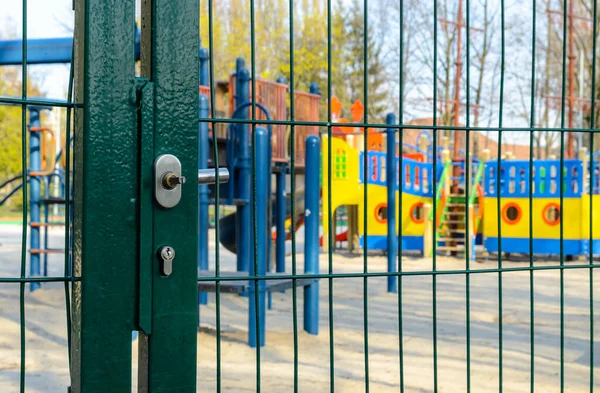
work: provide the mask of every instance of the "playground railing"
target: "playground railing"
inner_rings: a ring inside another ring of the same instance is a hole
[[[254,82],[250,81],[249,86],[249,97],[240,102],[235,102],[236,98],[236,91],[235,74],[231,74],[229,82],[229,116],[231,117],[235,109],[243,102],[249,101],[251,102],[254,96],[256,97],[256,102],[263,105],[268,111],[272,120],[282,121],[287,120],[287,110],[286,99],[287,85],[285,84],[257,79]],[[287,161],[286,142],[286,125],[277,124],[272,126],[272,161]],[[266,120],[266,115],[262,112],[257,110],[255,115],[257,120]],[[253,83],[256,87],[256,94],[254,95],[252,91]],[[252,118],[251,110],[248,117]]]
[[[447,196],[444,192],[445,184],[449,179],[449,172],[452,166],[452,161],[448,161],[443,164],[443,169],[439,178],[440,179],[439,184],[436,191],[435,202],[436,210],[438,214],[438,218],[436,220],[436,229],[439,225],[440,219],[444,213],[443,211],[445,208],[445,199]],[[432,209],[428,220],[433,220],[433,215],[434,213]]]

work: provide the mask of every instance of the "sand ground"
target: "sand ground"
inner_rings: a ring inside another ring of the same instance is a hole
[[[433,287],[431,275],[416,275],[403,278],[401,295],[386,293],[386,278],[368,278],[368,298],[369,386],[371,392],[398,392],[400,382],[400,348],[403,355],[405,392],[434,392],[434,371],[436,367],[439,392],[464,392],[467,386],[466,279],[464,273],[437,276],[437,363],[434,367],[433,322]],[[320,281],[320,331],[318,337],[302,332],[302,289],[297,293],[299,392],[330,392],[330,344],[333,340],[335,392],[359,392],[365,390],[365,347],[363,281],[360,277],[334,279],[332,288],[333,338],[329,334],[329,280]],[[61,283],[50,283],[34,293],[26,292],[26,392],[65,392],[69,383],[64,288]],[[499,351],[498,274],[491,272],[470,275],[470,382],[472,392],[499,391]],[[503,273],[503,392],[529,392],[531,352],[531,321],[528,272]],[[572,269],[564,272],[564,379],[566,392],[585,392],[590,390],[590,269]],[[560,392],[560,299],[558,271],[536,271],[535,279],[533,323],[535,352],[535,392]],[[256,388],[256,351],[247,346],[247,298],[222,294],[221,323],[221,388],[227,392],[251,392]],[[263,392],[293,392],[294,354],[292,292],[273,294],[272,309],[267,312],[267,344],[260,352],[261,387]],[[1,284],[0,289],[0,393],[18,392],[20,357],[19,284]],[[209,294],[209,305],[201,307],[201,325],[198,331],[198,392],[216,391],[216,345],[215,296]],[[0,277],[19,276],[21,226],[0,225]],[[338,253],[333,256],[333,272],[362,272],[364,256]],[[404,271],[431,271],[431,260],[404,256],[402,263]],[[437,268],[444,271],[465,269],[465,260],[438,256]],[[386,271],[386,258],[380,254],[372,254],[367,259],[369,271]],[[56,255],[49,260],[49,275],[62,275],[62,258]],[[222,249],[222,270],[232,270],[235,262],[233,255]],[[473,269],[496,269],[497,260],[473,263]],[[51,236],[52,245],[62,244],[62,232],[56,230]],[[328,256],[322,253],[320,270],[327,272]],[[399,338],[399,304],[402,310],[402,347]],[[506,267],[524,266],[527,262],[504,261]],[[547,266],[558,262],[536,260],[535,265]],[[597,281],[593,287],[594,299],[599,299],[599,286]],[[298,272],[303,270],[302,255],[297,256]],[[135,363],[137,341],[132,342]],[[596,372],[600,362],[596,361],[591,372]],[[287,265],[291,270],[292,258],[288,256]],[[598,386],[600,378],[595,378],[593,385]],[[302,250],[301,237],[297,249]]]

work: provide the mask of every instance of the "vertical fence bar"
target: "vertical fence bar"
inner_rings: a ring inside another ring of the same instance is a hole
[[[320,141],[317,136],[311,135],[306,139],[305,196],[305,261],[304,272],[307,274],[319,274],[319,229],[320,213],[319,209],[320,189],[319,183],[320,165]],[[318,281],[304,287],[304,330],[313,335],[318,335],[319,329],[319,285]]]
[[[566,77],[567,57],[572,55],[570,52],[567,56],[567,30],[574,28],[571,25],[572,19],[569,14],[573,11],[567,8],[568,0],[563,0],[563,28],[562,63],[561,98],[560,123],[560,162],[557,171],[557,175],[559,178],[559,228],[560,233],[559,254],[561,268],[564,264],[564,180],[565,176],[564,167],[565,151],[564,147],[565,125],[565,107],[567,80]],[[559,269],[559,282],[560,299],[559,303],[560,311],[560,393],[564,392],[564,384],[565,380],[564,369],[565,349],[564,316],[564,269]],[[570,143],[572,138],[568,137],[569,145],[567,148],[569,155],[572,150]],[[569,94],[569,100],[573,99]]]
[[[364,137],[363,141],[364,157],[364,170],[366,174],[368,170],[367,160],[368,152],[368,127],[365,125],[369,123],[369,94],[368,89],[369,85],[368,68],[368,59],[369,53],[368,39],[369,35],[368,12],[368,0],[364,0],[363,7],[363,46],[362,50],[363,58],[363,85],[364,107]],[[366,275],[363,278],[363,310],[364,352],[365,382],[365,392],[368,393],[370,389],[369,343],[368,302],[368,279]],[[368,273],[368,226],[366,218],[364,221],[364,238],[363,273]],[[368,199],[367,187],[365,185],[363,202],[364,204],[364,217],[367,217]]]
[[[294,11],[294,4],[293,0],[289,0],[288,4],[289,20],[289,51],[290,73],[289,94],[290,92],[290,119],[292,123],[290,126],[290,176],[291,196],[290,200],[291,222],[290,221],[292,264],[291,268],[293,276],[297,274],[296,241],[296,224],[295,220],[296,198],[296,149],[297,143],[296,132],[296,128],[293,123],[296,117],[295,70]],[[297,302],[297,279],[292,279],[292,317],[293,339],[293,389],[294,393],[298,393],[299,387],[298,369],[299,369],[298,327]]]
[[[397,248],[398,238],[396,230],[396,195],[397,183],[396,178],[397,168],[396,153],[395,128],[389,128],[385,131],[387,135],[386,140],[387,145],[386,168],[387,196],[387,269],[388,273],[394,273],[397,269]],[[387,276],[387,292],[392,293],[397,293],[397,277],[393,275]],[[395,126],[396,120],[394,113],[389,113],[386,118],[386,124]]]
[[[198,185],[199,198],[198,257],[198,269],[202,271],[208,270],[209,246],[208,238],[209,208],[209,190],[207,184]],[[199,122],[198,145],[198,168],[199,170],[208,168],[209,151],[208,122]],[[209,112],[209,103],[207,97],[199,95],[199,114],[200,118],[208,118]],[[198,294],[198,303],[204,305],[208,303],[208,295],[205,291]],[[207,77],[207,70],[202,71],[203,68],[207,68],[208,62],[206,58],[203,65],[201,61],[201,80],[203,72]],[[200,49],[201,54],[207,51]]]
[[[498,166],[497,170],[498,176],[497,187],[498,193],[497,197],[498,245],[498,268],[502,269],[502,250],[501,246],[502,238],[501,200],[503,187],[500,186],[500,175],[502,164],[501,158],[503,117],[504,99],[505,65],[505,58],[506,54],[505,49],[506,44],[505,37],[505,0],[500,0],[501,30],[501,58],[500,81],[499,96],[498,133]],[[503,392],[503,342],[504,338],[503,333],[503,278],[501,270],[498,274],[498,323],[499,331],[498,354],[499,368],[498,372],[499,392]]]
[[[221,345],[221,281],[216,281],[215,301],[216,313],[216,389],[217,393],[221,393],[221,370],[222,366]],[[219,244],[220,234],[220,215],[219,211],[220,203],[220,188],[218,146],[217,133],[213,131],[212,136],[212,143],[216,181],[215,190],[215,244]],[[214,53],[213,28],[213,0],[208,0],[209,28],[208,37],[209,35],[209,72],[210,102],[215,103]],[[219,277],[221,273],[220,258],[220,248],[218,245],[215,249],[215,276]],[[211,113],[211,119],[215,120],[216,116],[215,105],[211,105],[210,109]],[[211,129],[216,131],[216,124],[213,120]]]
[[[327,115],[327,136],[328,140],[327,147],[327,195],[327,220],[328,226],[327,230],[328,238],[326,242],[328,255],[328,274],[333,274],[333,251],[332,247],[335,234],[332,229],[336,227],[332,221],[333,216],[332,207],[332,128],[332,112],[329,107]],[[334,326],[333,289],[333,277],[328,278],[328,313],[329,341],[329,374],[330,392],[334,393],[335,389],[335,355]],[[330,106],[332,99],[332,68],[333,64],[332,57],[332,0],[327,0],[327,101]]]
[[[438,391],[438,378],[437,355],[438,348],[437,335],[437,276],[436,272],[437,268],[437,232],[438,228],[437,223],[437,204],[434,199],[432,206],[434,225],[434,229],[432,235],[432,242],[433,246],[432,255],[432,320],[433,368],[433,387],[434,393]],[[438,123],[437,104],[438,84],[437,86],[438,78],[437,66],[438,58],[438,1],[433,1],[433,29],[434,33],[433,40],[433,111],[432,109],[433,126],[437,127]],[[438,180],[437,173],[438,149],[437,143],[438,129],[434,127],[433,132],[433,158],[432,162],[433,184],[433,197],[437,195]]]
[[[250,40],[251,62],[251,77],[252,96],[250,100],[251,104],[251,118],[252,122],[251,127],[253,139],[257,137],[257,129],[255,121],[257,118],[256,113],[257,93],[256,82],[257,78],[256,65],[256,25],[255,4],[255,0],[250,0]],[[256,234],[259,228],[257,205],[258,201],[257,190],[257,158],[256,154],[257,145],[256,140],[252,145],[252,157],[251,161],[252,197],[251,211],[252,221],[252,232]],[[251,243],[254,267],[254,273],[258,272],[260,269],[259,249],[260,245],[255,235]],[[256,350],[256,389],[257,393],[261,393],[261,349],[259,345]],[[257,313],[263,311],[261,314],[264,314],[264,307],[260,303],[260,297],[255,297],[254,305]],[[262,327],[265,326],[257,322],[256,327],[258,329],[257,336],[261,336]],[[259,285],[258,281],[254,278],[254,283],[255,287]],[[270,145],[266,148],[270,151]],[[257,321],[261,319],[259,315]]]
[[[533,137],[535,125],[535,92],[536,84],[535,80],[536,66],[536,22],[537,0],[532,0],[532,37],[531,44],[532,48],[531,81],[530,121],[529,144],[530,143],[528,180],[529,180],[528,194],[529,200],[529,226],[528,230],[529,238],[529,265],[530,269],[529,274],[530,331],[530,393],[534,393],[535,389],[535,305],[534,287],[535,283],[533,270],[534,264],[533,255],[534,251],[533,240],[533,199],[534,181],[533,168],[534,164],[533,157],[533,151],[534,139]]]
[[[26,151],[27,141],[26,118],[26,103],[21,104],[21,149],[22,171],[22,203],[23,201],[22,220],[21,253],[20,274],[21,279],[25,279],[26,275],[27,235],[27,220],[28,216],[27,207],[27,195],[28,191],[27,172],[27,165],[28,163]],[[20,306],[19,310],[20,328],[20,392],[25,393],[26,353],[25,306],[25,282],[21,282],[20,287],[19,298]],[[27,38],[28,34],[27,27],[27,0],[22,0],[22,58],[21,71],[22,75],[21,98],[25,102],[27,99],[28,74],[27,67]]]
[[[595,347],[594,343],[595,329],[594,316],[595,318],[594,305],[594,270],[592,266],[594,262],[593,256],[594,254],[594,233],[593,229],[594,225],[592,218],[589,221],[589,262],[590,266],[589,271],[589,306],[590,310],[589,314],[589,328],[590,332],[589,347],[590,354],[589,365],[589,380],[590,393],[593,393],[595,380],[594,376],[595,366]],[[589,172],[590,176],[589,183],[589,192],[590,198],[589,209],[590,213],[594,211],[593,203],[595,191],[594,190],[595,176],[594,148],[596,124],[596,83],[592,83],[591,94],[590,100],[591,104],[589,152],[590,157],[589,164]],[[592,51],[591,80],[596,82],[597,42],[597,36],[598,15],[597,8],[598,2],[594,1],[592,14],[593,26],[593,31],[592,35],[593,39]]]
[[[402,261],[401,261],[403,249],[402,243],[403,233],[403,217],[404,211],[402,206],[403,192],[402,181],[402,175],[403,159],[402,148],[404,140],[404,129],[400,128],[398,130],[399,137],[398,146],[398,163],[400,170],[396,167],[396,171],[393,175],[394,181],[398,188],[399,198],[397,237],[397,253],[398,260],[397,271],[402,272]],[[404,118],[404,19],[404,0],[399,0],[399,54],[399,110],[398,123],[402,126]],[[403,288],[403,277],[401,274],[398,278],[397,302],[398,304],[398,338],[399,346],[398,350],[399,360],[399,375],[400,393],[404,393],[404,345],[403,341],[404,335],[403,329],[404,325],[403,313],[404,315],[402,294]],[[426,221],[429,217],[425,215]],[[432,170],[435,172],[435,165]],[[435,145],[433,150],[435,153]]]
[[[65,207],[64,214],[65,228],[64,249],[66,250],[64,256],[63,275],[72,279],[72,255],[73,245],[72,241],[73,233],[71,229],[71,225],[73,221],[71,201],[72,203],[71,170],[73,164],[71,158],[72,115],[73,111],[69,105],[66,109],[65,140],[65,144],[62,153],[65,157],[64,161],[65,165],[64,190]],[[69,281],[65,281],[64,286],[67,336],[67,346],[69,366],[69,373],[72,374],[72,360],[71,356],[72,330],[71,295],[71,286]],[[67,94],[67,104],[73,103],[74,65],[72,60],[69,66],[69,80]],[[73,60],[73,48],[71,57]]]

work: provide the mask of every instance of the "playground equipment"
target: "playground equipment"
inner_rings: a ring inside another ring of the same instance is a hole
[[[319,283],[317,279],[311,278],[293,279],[280,279],[276,277],[283,274],[269,272],[268,265],[269,256],[267,252],[269,240],[267,211],[269,203],[268,179],[269,175],[268,134],[264,128],[258,127],[255,132],[256,156],[256,202],[251,198],[250,204],[256,204],[257,220],[255,230],[248,230],[253,234],[251,246],[256,241],[257,261],[253,257],[248,261],[249,271],[221,272],[221,276],[236,276],[240,277],[258,275],[270,277],[266,280],[251,280],[221,281],[219,285],[221,293],[247,294],[249,298],[248,341],[251,347],[261,346],[265,345],[266,309],[266,297],[270,292],[288,289],[294,285],[304,287],[304,330],[317,336],[319,315],[318,302]],[[309,136],[306,141],[306,156],[307,162],[304,223],[305,233],[304,253],[305,251],[304,274],[318,274],[319,270],[318,240],[319,222],[319,160],[320,144],[318,136]],[[202,292],[216,292],[215,273],[202,270],[199,276],[208,280],[199,280],[198,289]],[[258,322],[260,337],[256,334],[257,321],[256,320],[257,310],[260,317]]]
[[[214,272],[208,271],[208,209],[210,204],[235,206],[236,211],[221,218],[219,222],[220,242],[229,250],[236,254],[236,272],[222,273],[220,275],[269,275],[285,272],[285,219],[294,220],[301,216],[305,225],[305,273],[318,273],[319,145],[317,128],[309,126],[295,127],[295,171],[305,173],[306,191],[301,182],[297,182],[295,211],[291,212],[288,199],[285,194],[286,178],[291,170],[288,156],[286,127],[279,125],[257,126],[253,134],[249,124],[240,123],[230,124],[224,129],[217,126],[212,130],[207,120],[199,124],[199,169],[214,167],[216,163],[212,148],[214,131],[220,166],[229,168],[230,182],[221,185],[219,192],[220,201],[216,201],[216,187],[201,185],[199,189],[199,276],[213,277],[213,281],[199,281],[199,304],[207,304],[206,292],[215,292]],[[265,345],[265,296],[289,288],[293,285],[305,287],[305,331],[318,335],[318,282],[314,279],[283,280],[272,279],[264,281],[225,281],[220,283],[220,291],[249,295],[249,346]],[[287,86],[280,78],[276,83],[256,79],[256,119],[261,120],[287,120],[286,98]],[[229,117],[235,119],[249,119],[253,96],[251,89],[252,79],[242,59],[237,59],[235,72],[229,79],[228,89]],[[313,83],[310,93],[295,92],[296,120],[318,121],[318,90]],[[208,52],[201,50],[200,55],[200,118],[209,119]],[[271,227],[275,223],[275,273],[270,269]],[[256,201],[251,190],[252,146],[255,143]],[[256,337],[256,321],[255,296],[258,296],[260,337]],[[276,194],[271,197],[271,173],[276,176]],[[252,226],[252,211],[254,203],[257,208],[257,227]],[[223,97],[215,97],[215,106],[225,101]],[[257,246],[257,262],[253,252],[255,241]],[[259,268],[255,272],[255,261]]]

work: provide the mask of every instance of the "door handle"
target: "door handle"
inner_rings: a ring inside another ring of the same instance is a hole
[[[202,169],[198,171],[198,185],[212,184],[216,184],[217,179],[216,173],[214,169]],[[227,168],[219,168],[218,171],[219,183],[227,183],[229,179],[230,174]]]

